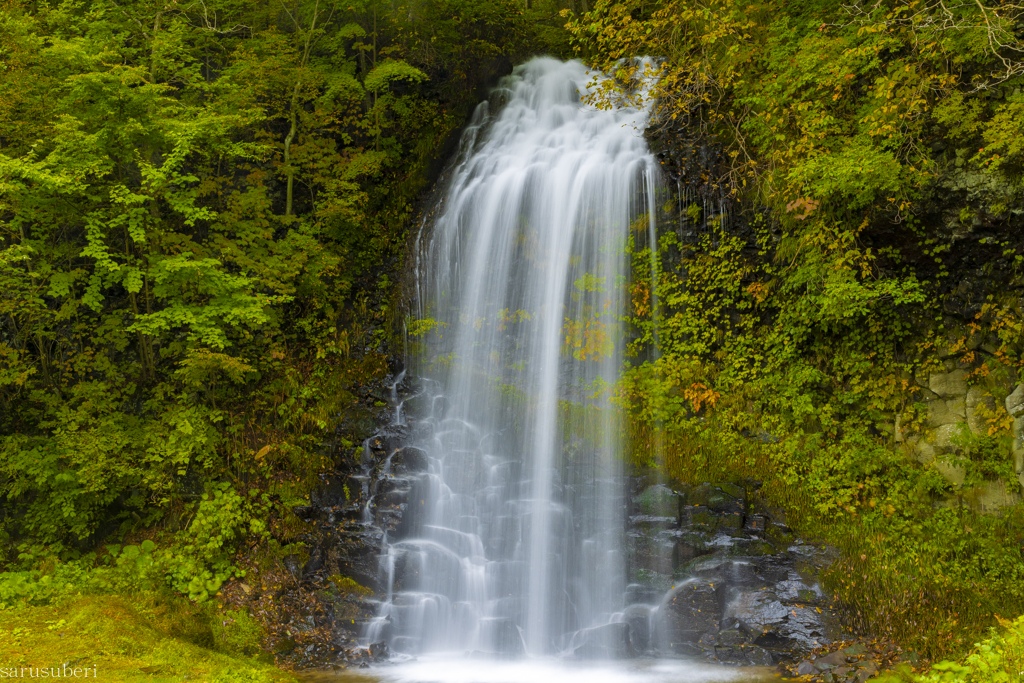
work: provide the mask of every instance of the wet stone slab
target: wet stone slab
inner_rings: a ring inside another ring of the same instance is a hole
[[[677,490],[661,484],[634,488],[626,545],[631,583],[624,600],[635,646],[640,652],[696,658],[736,666],[772,665],[784,661],[798,661],[807,653],[844,638],[832,601],[818,582],[817,575],[834,560],[835,550],[795,538],[787,524],[754,494],[732,483],[706,483]],[[640,605],[647,605],[648,629],[638,628]],[[668,526],[665,513],[677,505],[677,524]]]

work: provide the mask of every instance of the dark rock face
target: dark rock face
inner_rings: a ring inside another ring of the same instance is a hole
[[[829,550],[795,540],[780,514],[763,503],[756,493],[730,483],[707,483],[692,487],[644,486],[640,480],[629,480],[633,487],[625,538],[628,576],[622,611],[610,617],[612,623],[567,634],[563,654],[580,659],[621,659],[642,656],[685,656],[739,666],[765,666],[785,660],[799,661],[805,652],[834,640],[837,630],[829,602],[814,578],[831,557]],[[379,614],[379,599],[390,576],[395,591],[418,589],[423,571],[443,571],[454,555],[431,551],[439,543],[456,546],[459,538],[436,538],[447,530],[425,526],[422,508],[428,495],[430,461],[422,449],[406,446],[412,427],[388,425],[390,415],[383,415],[380,429],[366,440],[350,466],[327,477],[309,504],[294,511],[307,525],[307,557],[294,557],[289,569],[306,591],[318,596],[319,608],[308,610],[308,629],[334,633],[331,647],[306,654],[300,643],[279,655],[302,666],[379,661],[389,657],[386,642],[396,650],[411,649]],[[518,623],[523,615],[522,588],[513,575],[496,577],[508,597],[497,601],[491,616],[480,624],[493,651],[469,653],[483,658],[504,659],[526,656]],[[341,588],[350,579],[379,597]],[[511,552],[505,547],[487,547],[487,555],[501,558]],[[371,635],[371,649],[355,648],[356,640]],[[397,597],[393,609],[415,609]],[[389,539],[391,564],[386,570],[381,559],[390,556],[384,538]],[[466,465],[466,477],[473,477],[476,469]]]
[[[668,654],[694,657],[740,666],[759,666],[797,659],[814,648],[829,644],[841,635],[836,614],[816,578],[821,569],[830,563],[835,551],[795,540],[781,516],[744,488],[730,483],[709,483],[674,490],[660,484],[641,488],[636,481],[630,525],[627,529],[629,569],[635,582],[626,589],[624,621],[629,624],[636,647],[653,655]],[[655,591],[663,591],[659,599],[652,599]]]
[[[659,618],[656,625],[660,638],[659,646],[665,651],[680,654],[689,654],[695,644],[712,645],[714,635],[719,631],[722,613],[714,583],[706,579],[692,578],[672,590],[665,596],[659,608]]]
[[[401,475],[411,473],[422,473],[427,471],[429,465],[427,453],[418,447],[407,446],[397,450],[391,455],[389,460],[390,466],[390,473],[397,475]]]
[[[308,504],[295,508],[294,513],[305,524],[302,532],[293,540],[303,542],[305,551],[285,558],[284,564],[291,577],[272,600],[280,615],[280,629],[292,636],[270,639],[277,660],[301,668],[335,665],[362,665],[389,659],[389,629],[386,623],[373,635],[369,647],[357,647],[357,641],[366,636],[380,605],[374,595],[385,591],[380,558],[386,553],[385,536],[393,541],[408,536],[411,516],[405,513],[424,496],[418,496],[429,464],[425,452],[404,445],[409,439],[407,426],[394,424],[395,405],[380,409],[381,399],[390,395],[401,401],[409,397],[412,387],[401,372],[361,388],[366,410],[340,419],[338,430],[339,443],[363,440],[354,453],[331,446],[337,463],[336,470],[322,477]],[[414,581],[417,568],[397,563],[396,572],[406,572],[408,581]]]

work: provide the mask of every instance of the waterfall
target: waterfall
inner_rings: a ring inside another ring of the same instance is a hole
[[[475,112],[432,223],[420,235],[414,273],[425,349],[414,367],[424,386],[415,425],[407,412],[414,445],[424,451],[430,466],[413,495],[415,516],[381,561],[389,598],[371,627],[370,639],[387,637],[394,652],[474,651],[506,656],[566,654],[615,657],[620,647],[625,580],[621,425],[609,395],[623,363],[624,314],[629,301],[627,240],[652,241],[656,166],[643,137],[647,112],[630,109],[598,110],[580,101],[591,78],[583,64],[538,58],[518,67]]]

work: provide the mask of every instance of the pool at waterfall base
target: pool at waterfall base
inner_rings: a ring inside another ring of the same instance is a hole
[[[436,655],[372,666],[365,669],[307,672],[298,677],[307,683],[733,683],[765,683],[779,680],[778,670],[768,667],[733,668],[679,660],[659,659],[610,662],[586,662],[543,659],[506,662],[475,658],[470,655],[454,656]]]

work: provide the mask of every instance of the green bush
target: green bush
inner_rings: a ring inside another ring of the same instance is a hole
[[[265,522],[256,514],[254,506],[239,494],[226,481],[213,486],[198,506],[195,515],[188,527],[179,535],[178,544],[160,558],[166,571],[169,586],[197,601],[203,601],[216,592],[225,581],[235,576],[244,576],[245,572],[234,565],[233,560],[237,544],[243,538],[256,541],[269,537]]]
[[[933,664],[928,672],[915,674],[906,667],[882,674],[875,680],[879,683],[1007,683],[1024,680],[1024,615],[1013,621],[1000,620],[1000,628],[992,628],[988,638],[975,644],[971,652],[960,661],[943,661]]]

